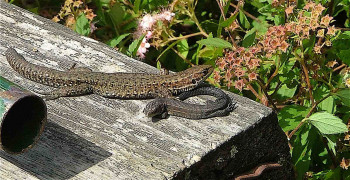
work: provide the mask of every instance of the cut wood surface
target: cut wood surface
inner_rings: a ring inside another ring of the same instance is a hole
[[[214,118],[201,120],[192,120],[171,116],[167,119],[154,122],[141,112],[149,100],[130,100],[108,99],[95,95],[75,97],[66,97],[47,102],[48,108],[48,123],[38,143],[29,151],[20,155],[12,155],[0,151],[0,179],[182,179],[230,179],[239,174],[245,173],[260,164],[269,162],[283,164],[282,168],[271,170],[264,172],[261,178],[284,179],[290,179],[292,175],[289,151],[286,137],[278,125],[277,118],[271,109],[246,98],[230,93],[231,97],[237,102],[238,107],[227,117]],[[68,70],[75,62],[79,66],[90,68],[94,71],[107,72],[135,72],[158,73],[158,70],[144,63],[121,54],[104,44],[89,38],[78,35],[70,29],[0,0],[0,75],[31,91],[35,90],[46,91],[53,89],[23,78],[8,65],[4,53],[8,47],[13,47],[29,61],[33,63],[61,70]],[[199,98],[193,98],[193,102],[205,101]]]

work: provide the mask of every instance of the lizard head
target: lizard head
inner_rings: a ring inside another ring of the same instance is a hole
[[[176,77],[177,75],[179,79],[177,83],[174,84],[172,92],[174,94],[178,94],[182,92],[190,90],[196,87],[202,82],[206,80],[211,74],[213,71],[213,67],[210,65],[197,65],[199,66],[194,66],[190,68],[180,72],[176,73]]]
[[[193,66],[193,67],[186,70],[191,76],[192,85],[196,86],[200,83],[204,81],[211,75],[213,71],[213,67],[210,65],[199,65],[197,66]]]

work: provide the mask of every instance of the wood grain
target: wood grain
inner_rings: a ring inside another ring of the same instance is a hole
[[[142,111],[149,100],[127,100],[107,99],[94,95],[80,97],[64,98],[47,102],[48,108],[48,123],[42,136],[36,146],[26,153],[16,156],[0,152],[0,179],[182,179],[186,177],[196,179],[225,179],[243,173],[261,163],[278,161],[286,166],[273,172],[267,173],[266,177],[278,178],[282,177],[291,178],[290,156],[286,137],[278,125],[276,115],[268,108],[246,98],[234,94],[230,94],[238,103],[238,107],[228,117],[207,119],[198,121],[175,117],[155,122],[143,115]],[[67,28],[0,0],[0,75],[30,90],[50,90],[50,88],[23,78],[9,67],[5,58],[4,53],[8,47],[13,47],[29,61],[41,65],[62,70],[69,69],[75,62],[80,66],[87,66],[95,71],[112,72],[141,72],[158,73],[156,69],[119,53],[105,45],[89,38],[80,36]],[[202,101],[197,98],[193,101]]]

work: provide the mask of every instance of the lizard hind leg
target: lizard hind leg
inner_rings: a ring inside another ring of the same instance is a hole
[[[93,92],[91,86],[88,84],[80,84],[78,85],[61,87],[49,92],[43,92],[33,91],[36,93],[43,95],[42,98],[45,100],[52,100],[57,99],[60,97],[78,96],[92,94]]]

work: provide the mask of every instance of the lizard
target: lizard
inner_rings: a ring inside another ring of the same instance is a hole
[[[119,72],[113,73],[93,72],[88,68],[72,68],[67,71],[62,71],[34,64],[29,62],[13,48],[9,48],[5,53],[7,60],[11,67],[22,76],[35,82],[57,88],[50,92],[41,92],[47,100],[55,99],[60,97],[69,96],[75,96],[91,94],[96,94],[107,98],[130,99],[147,99],[161,97],[168,98],[186,91],[189,91],[195,88],[199,84],[208,78],[213,71],[213,67],[210,65],[202,65],[194,66],[186,70],[171,74],[157,74],[135,73],[129,73]]]
[[[200,87],[193,90],[184,92],[176,97],[180,100],[159,97],[152,101],[147,104],[143,111],[147,116],[152,117],[156,117],[165,118],[169,115],[167,114],[183,117],[190,119],[201,119],[228,115],[236,106],[236,102],[232,102],[232,99],[225,93],[221,90],[217,88],[213,87]],[[216,97],[215,102],[207,101],[206,105],[200,105],[188,103],[181,101],[190,97],[199,95],[208,95]]]

